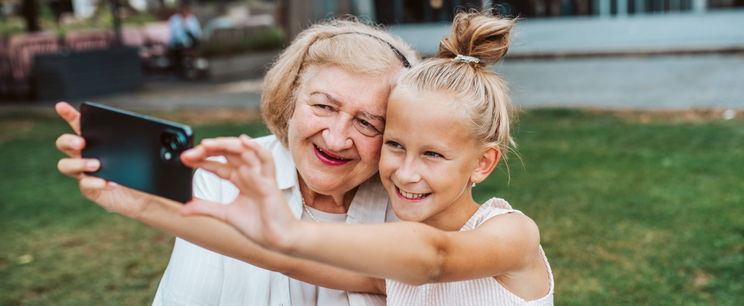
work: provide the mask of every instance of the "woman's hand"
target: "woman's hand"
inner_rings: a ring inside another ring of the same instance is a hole
[[[60,159],[57,166],[60,172],[77,180],[82,195],[93,202],[106,209],[126,216],[135,219],[141,214],[149,200],[154,198],[146,194],[97,177],[85,175],[85,172],[96,171],[100,166],[100,162],[95,159],[86,159],[81,157],[81,153],[85,145],[85,140],[81,137],[80,120],[80,113],[72,106],[65,102],[58,102],[55,107],[57,112],[70,126],[75,134],[67,133],[57,138],[56,145],[59,150],[69,157]]]
[[[240,191],[235,200],[228,205],[224,205],[200,199],[195,199],[187,204],[182,211],[182,215],[207,215],[228,223],[252,240],[265,247],[273,249],[282,249],[291,245],[293,229],[298,223],[289,209],[283,194],[277,187],[272,154],[243,134],[240,138],[230,137],[203,140],[200,145],[182,154],[180,159],[188,166],[207,170],[233,183]],[[228,160],[224,163],[208,159],[212,156],[223,156]]]

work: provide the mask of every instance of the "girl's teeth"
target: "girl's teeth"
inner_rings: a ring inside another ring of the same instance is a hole
[[[406,198],[411,199],[420,199],[426,196],[426,194],[409,193],[402,190],[400,190],[401,194]]]

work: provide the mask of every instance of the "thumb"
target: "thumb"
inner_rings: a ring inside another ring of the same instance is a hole
[[[229,205],[225,205],[202,199],[195,198],[190,201],[184,205],[180,212],[182,216],[197,216],[195,215],[209,216],[226,222],[227,212]]]

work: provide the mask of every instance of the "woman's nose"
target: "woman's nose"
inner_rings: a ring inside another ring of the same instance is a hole
[[[351,148],[353,144],[350,133],[351,125],[350,121],[339,118],[323,131],[322,134],[325,144],[329,150],[333,151],[338,152]]]

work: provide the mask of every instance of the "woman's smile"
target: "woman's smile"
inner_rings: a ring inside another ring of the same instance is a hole
[[[346,164],[353,159],[343,157],[339,155],[334,154],[326,150],[321,149],[318,145],[314,144],[313,143],[314,153],[322,163],[329,166],[341,166]]]

